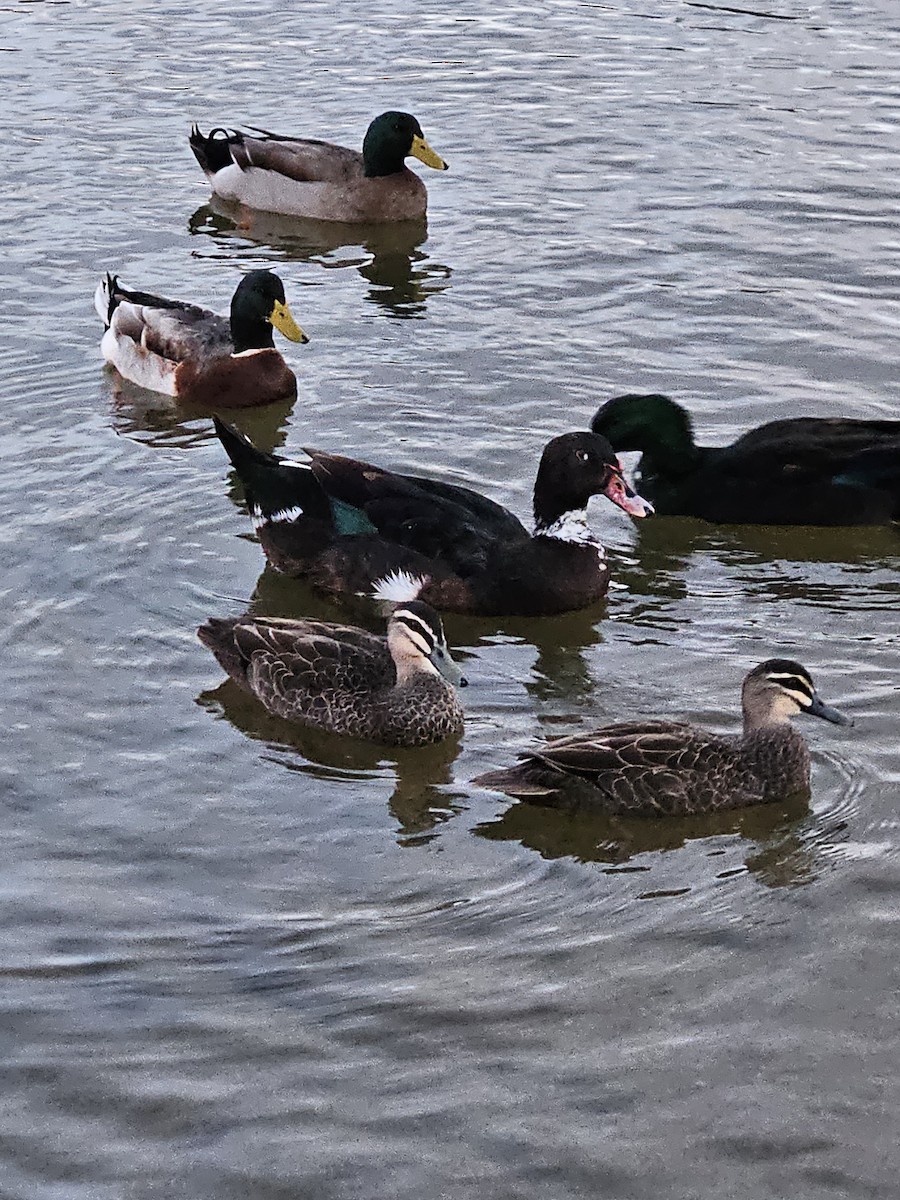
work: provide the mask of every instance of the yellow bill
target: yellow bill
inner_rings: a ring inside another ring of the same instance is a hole
[[[423,136],[414,134],[409,154],[436,170],[448,170],[448,165],[430,146]]]
[[[309,341],[308,337],[295,321],[286,302],[276,301],[269,317],[271,324],[288,339],[294,342],[305,343]]]

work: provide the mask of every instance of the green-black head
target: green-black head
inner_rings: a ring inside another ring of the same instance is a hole
[[[375,118],[368,128],[363,145],[364,172],[367,177],[385,176],[402,171],[406,157],[414,156],[427,165],[439,170],[448,170],[448,165],[428,144],[417,119],[410,114],[398,111],[388,111]]]
[[[295,321],[287,304],[283,283],[277,275],[267,270],[254,270],[243,277],[232,298],[230,319],[234,353],[273,347],[273,327],[278,329],[288,340],[304,343],[310,340]]]
[[[600,407],[591,423],[592,431],[606,437],[616,451],[639,451],[657,461],[691,463],[697,456],[690,417],[682,407],[666,396],[659,394],[628,394],[613,398]]]

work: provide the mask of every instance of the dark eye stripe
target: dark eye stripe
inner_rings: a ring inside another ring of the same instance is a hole
[[[793,673],[771,673],[766,676],[767,681],[775,683],[787,691],[796,691],[804,695],[811,701],[814,694],[814,689],[810,679]]]
[[[430,652],[440,640],[436,632],[422,617],[403,609],[394,611],[393,620],[399,621],[407,626],[411,633],[416,633],[423,637],[427,644]]]

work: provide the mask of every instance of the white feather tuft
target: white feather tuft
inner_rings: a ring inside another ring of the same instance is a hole
[[[374,583],[371,595],[373,600],[395,603],[402,603],[416,600],[423,589],[429,581],[427,576],[415,576],[406,570],[396,569]]]

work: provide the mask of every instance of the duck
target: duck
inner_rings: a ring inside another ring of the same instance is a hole
[[[124,377],[141,387],[205,407],[232,408],[256,406],[296,397],[296,378],[273,343],[273,327],[293,342],[306,343],[309,339],[291,315],[281,278],[268,270],[254,270],[243,276],[233,294],[229,319],[196,305],[122,287],[116,275],[107,273],[96,289],[94,303],[105,330],[101,342],[101,355]]]
[[[789,719],[802,712],[839,725],[853,724],[847,716],[822,702],[808,670],[795,660],[772,658],[756,666],[746,675],[742,687],[743,734],[728,736],[715,734],[691,724],[657,720],[613,724],[588,732],[549,741],[539,749],[523,754],[517,766],[481,774],[474,782],[523,800],[568,810],[645,818],[701,814],[779,802],[810,791],[810,755],[804,739]]]
[[[799,417],[776,420],[753,429],[725,448],[696,446],[690,416],[682,406],[663,394],[630,394],[612,398],[598,409],[590,428],[608,439],[616,451],[641,451],[638,484],[661,515],[691,516],[715,523],[832,526],[888,524],[900,520],[900,421]]]
[[[390,111],[378,115],[368,127],[361,152],[325,141],[280,135],[250,127],[256,136],[217,127],[204,136],[196,124],[191,129],[190,146],[217,196],[253,209],[320,220],[351,223],[400,222],[425,218],[428,192],[420,177],[404,165],[408,155],[435,169],[446,172],[448,165],[427,143],[418,120],[408,112]]]
[[[550,440],[542,454],[533,493],[535,527],[532,535],[508,509],[461,485],[396,473],[363,461],[306,448],[310,463],[297,462],[260,451],[242,434],[215,415],[215,429],[243,485],[248,506],[267,560],[283,574],[306,577],[327,594],[371,594],[388,603],[418,598],[439,610],[480,615],[542,616],[586,607],[605,596],[611,575],[604,548],[588,527],[586,506],[593,495],[604,495],[631,516],[646,517],[653,508],[627,486],[608,441],[590,432],[572,432]]]
[[[414,601],[394,607],[388,620],[386,638],[353,626],[316,621],[246,615],[238,618],[210,618],[197,630],[200,641],[209,648],[226,673],[245,691],[256,697],[269,713],[304,726],[395,746],[420,746],[436,743],[463,733],[463,713],[455,688],[467,682],[449,653],[440,616],[426,603]]]

